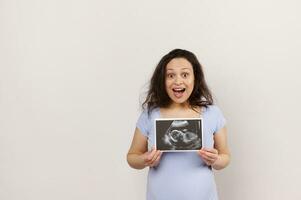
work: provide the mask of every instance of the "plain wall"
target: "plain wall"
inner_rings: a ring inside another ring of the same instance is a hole
[[[288,0],[219,1],[215,0],[195,1],[168,0],[164,1],[102,1],[54,0],[50,1],[28,0],[0,0],[0,200],[35,200],[124,199],[139,200],[144,199],[147,170],[133,170],[126,164],[126,156],[133,134],[148,80],[160,58],[174,48],[184,48],[195,53],[204,67],[206,78],[218,105],[226,116],[232,160],[226,169],[216,172],[216,180],[221,200],[264,200],[301,199],[300,184],[301,173],[300,140],[301,82],[300,77],[301,26],[300,1]]]

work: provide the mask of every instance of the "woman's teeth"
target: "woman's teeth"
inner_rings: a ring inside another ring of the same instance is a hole
[[[181,98],[183,96],[185,89],[185,88],[181,89],[173,89],[174,95],[176,98]]]
[[[181,89],[173,89],[174,92],[184,92],[185,90],[185,88]]]

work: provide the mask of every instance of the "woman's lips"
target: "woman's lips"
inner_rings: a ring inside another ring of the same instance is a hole
[[[173,88],[172,90],[175,92],[184,92],[185,90],[185,88]]]
[[[185,88],[181,89],[172,89],[173,93],[176,98],[181,98],[183,95],[185,91]]]

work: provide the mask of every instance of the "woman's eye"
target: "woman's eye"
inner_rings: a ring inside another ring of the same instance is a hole
[[[173,74],[167,74],[168,79],[169,78],[173,78],[174,77]]]
[[[189,74],[187,73],[183,73],[182,77],[183,76],[185,78],[187,78]]]

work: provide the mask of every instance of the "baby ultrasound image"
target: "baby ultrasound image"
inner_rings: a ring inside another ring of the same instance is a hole
[[[202,147],[201,132],[201,121],[199,120],[172,120],[168,121],[162,121],[158,124],[157,125],[157,149],[164,150],[197,150],[201,148]]]

